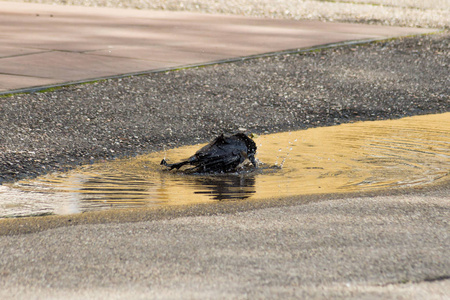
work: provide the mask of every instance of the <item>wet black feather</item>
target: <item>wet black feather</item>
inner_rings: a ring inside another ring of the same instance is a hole
[[[175,164],[169,164],[163,159],[160,164],[167,166],[170,170],[175,169],[179,169],[185,165],[190,165],[194,167],[186,170],[187,172],[194,173],[220,173],[235,172],[238,166],[247,159],[256,167],[256,163],[255,156],[257,147],[253,140],[241,132],[230,136],[221,135],[216,138],[207,145],[198,150],[195,154],[186,160]]]

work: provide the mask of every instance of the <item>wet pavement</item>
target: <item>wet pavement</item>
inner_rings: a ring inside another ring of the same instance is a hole
[[[170,162],[183,160],[195,153],[204,144],[176,148],[135,157],[82,166],[68,172],[59,172],[0,186],[0,218],[56,214],[63,215],[84,212],[114,210],[128,208],[145,209],[234,201],[250,201],[282,197],[299,197],[317,194],[342,194],[370,192],[390,189],[423,188],[449,181],[450,157],[450,122],[446,122],[450,117],[450,113],[418,116],[394,120],[356,123],[263,135],[254,137],[257,148],[257,170],[249,163],[240,170],[223,174],[184,174],[183,169],[170,171],[160,165],[162,157]]]

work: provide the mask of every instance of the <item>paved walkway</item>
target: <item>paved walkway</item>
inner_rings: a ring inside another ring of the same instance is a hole
[[[8,2],[0,1],[0,94],[35,87],[81,81],[118,75],[143,72],[195,64],[200,64],[233,58],[348,41],[385,38],[396,36],[425,33],[435,31],[431,29],[423,29],[320,22],[316,21],[299,21],[264,19],[248,17],[200,14],[194,13],[67,6],[57,6],[41,4]]]

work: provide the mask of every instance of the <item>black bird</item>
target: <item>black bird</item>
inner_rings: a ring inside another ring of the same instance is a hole
[[[169,170],[178,169],[185,165],[192,165],[195,167],[185,170],[190,173],[224,173],[237,171],[237,167],[247,159],[256,167],[257,166],[255,156],[257,147],[254,141],[243,133],[238,133],[230,136],[220,135],[207,145],[198,150],[195,154],[186,160],[178,163],[168,164],[164,158],[161,162],[161,165],[167,166]]]

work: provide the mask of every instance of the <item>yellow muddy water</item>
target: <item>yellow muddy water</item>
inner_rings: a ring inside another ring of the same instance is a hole
[[[81,167],[66,173],[50,174],[33,180],[23,181],[7,186],[0,186],[0,217],[52,213],[59,214],[116,208],[205,203],[213,201],[249,201],[257,199],[323,193],[343,193],[425,185],[450,179],[450,113],[436,115],[418,116],[396,120],[364,122],[290,132],[262,135],[254,139],[258,147],[256,156],[261,165],[256,171],[227,175],[186,175],[166,171],[159,164],[163,156],[171,163],[187,158],[203,145],[198,145],[178,148],[128,159],[123,159]]]

